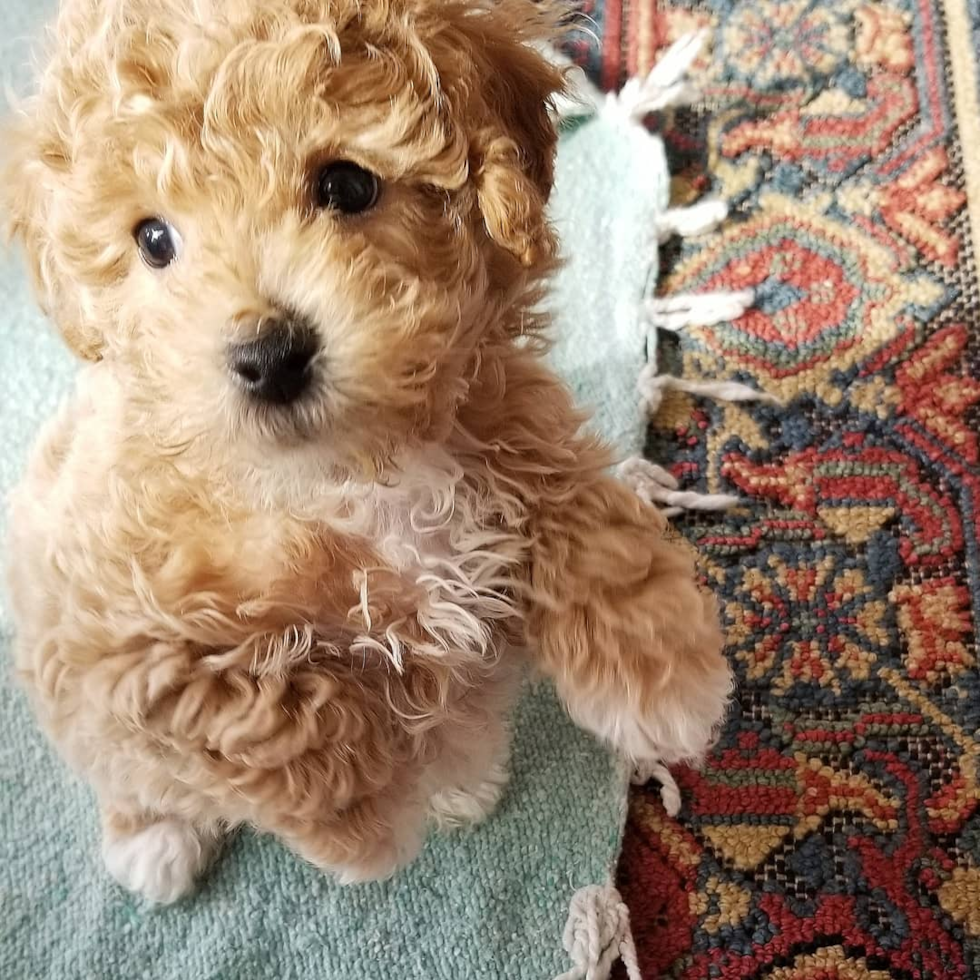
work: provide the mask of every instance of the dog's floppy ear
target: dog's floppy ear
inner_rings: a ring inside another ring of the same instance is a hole
[[[555,254],[555,238],[545,216],[545,208],[551,190],[557,135],[549,110],[549,102],[561,77],[534,49],[521,45],[520,49],[500,53],[499,79],[489,87],[490,107],[494,117],[490,126],[477,134],[471,145],[474,158],[472,162],[479,206],[491,238],[511,253],[526,267],[533,267]]]
[[[19,117],[0,132],[0,223],[7,241],[18,242],[23,249],[43,311],[52,318],[73,351],[86,360],[100,360],[103,343],[102,332],[83,314],[80,287],[67,276],[60,254],[55,207],[55,184],[59,170],[68,170],[68,152],[58,137],[48,134],[38,114],[41,106],[29,104]]]
[[[470,17],[468,27],[475,30],[474,50],[479,76],[474,82],[482,104],[484,124],[470,135],[470,166],[483,219],[490,237],[530,269],[553,257],[557,244],[544,214],[553,179],[557,132],[551,112],[552,99],[564,86],[562,72],[532,44],[554,33],[554,19],[545,6],[522,0],[496,0],[483,15]]]

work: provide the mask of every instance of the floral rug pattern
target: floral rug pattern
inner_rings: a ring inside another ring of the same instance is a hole
[[[693,489],[740,495],[745,504],[727,514],[684,518],[679,525],[702,553],[705,579],[719,597],[738,683],[737,702],[724,735],[701,772],[676,772],[686,802],[678,819],[666,817],[654,784],[634,791],[620,873],[645,977],[951,978],[980,976],[980,673],[980,289],[977,265],[980,217],[980,4],[975,0],[720,0],[686,4],[610,0],[589,8],[596,35],[573,40],[574,54],[607,89],[649,68],[663,45],[698,25],[712,28],[713,50],[704,60],[704,105],[663,120],[680,201],[710,189],[735,203],[733,218],[720,234],[674,246],[666,252],[665,292],[756,288],[758,306],[737,322],[665,339],[663,355],[674,374],[742,380],[778,396],[784,405],[727,405],[676,394],[667,399],[650,427],[649,453]]]

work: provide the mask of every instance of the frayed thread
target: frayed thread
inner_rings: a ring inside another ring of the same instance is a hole
[[[630,926],[629,911],[617,889],[611,885],[590,885],[580,889],[573,895],[563,937],[563,944],[573,964],[570,970],[558,976],[554,980],[608,980],[617,961],[622,960],[629,980],[642,980]]]
[[[564,71],[565,91],[555,97],[551,108],[554,116],[560,122],[595,116],[603,104],[605,97],[589,80],[584,71],[563,53],[547,43],[540,42],[533,45],[549,62]]]

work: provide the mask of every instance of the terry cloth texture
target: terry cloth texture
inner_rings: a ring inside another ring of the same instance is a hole
[[[683,376],[741,380],[781,397],[783,406],[721,404],[668,392],[650,434],[647,453],[697,490],[740,495],[746,503],[723,516],[685,517],[679,524],[702,554],[705,576],[720,598],[738,683],[738,705],[704,772],[675,771],[685,802],[679,818],[667,818],[654,785],[634,792],[619,874],[644,977],[781,977],[954,978],[980,976],[980,814],[978,810],[980,583],[980,293],[977,264],[980,228],[980,5],[973,0],[759,0],[659,3],[607,0],[592,9],[601,43],[575,52],[607,89],[650,67],[660,46],[701,25],[711,29],[715,47],[702,75],[706,107],[665,121],[671,170],[737,204],[727,230],[710,240],[664,249],[661,290],[755,288],[758,305],[737,322],[690,330],[671,344],[669,369]]]

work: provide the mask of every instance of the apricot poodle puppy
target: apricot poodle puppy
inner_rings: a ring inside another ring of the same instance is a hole
[[[48,735],[95,789],[101,810],[105,866],[122,884],[156,902],[173,901],[191,889],[228,830],[243,823],[277,836],[304,858],[348,883],[388,876],[418,853],[429,823],[454,826],[489,814],[507,778],[508,714],[526,660],[552,679],[574,720],[635,760],[698,760],[722,716],[731,684],[714,605],[697,587],[690,555],[666,539],[663,519],[608,473],[611,459],[541,359],[547,323],[537,309],[557,248],[545,215],[557,136],[548,110],[563,78],[534,48],[555,22],[542,6],[523,0],[64,0],[39,86],[5,134],[4,204],[10,230],[28,256],[43,306],[83,365],[71,400],[45,429],[12,504],[10,588],[18,627],[16,666]]]

